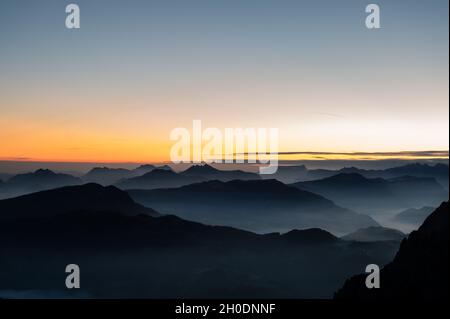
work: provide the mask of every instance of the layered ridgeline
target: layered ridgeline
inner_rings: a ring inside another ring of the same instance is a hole
[[[169,188],[173,188],[204,181],[217,180],[221,181],[242,180],[256,180],[260,179],[259,175],[254,173],[246,172],[239,170],[219,170],[209,165],[194,165],[178,174],[172,171],[167,171],[159,169],[154,170],[141,176],[125,179],[116,184],[116,186],[122,189],[146,189]]]
[[[390,212],[413,207],[430,206],[436,206],[443,201],[448,200],[448,193],[434,178],[426,177],[418,177],[406,176],[389,179],[377,178],[368,178],[356,173],[342,173],[330,177],[318,180],[305,182],[299,182],[291,185],[299,189],[313,192],[328,198],[338,204],[356,211],[371,214],[377,214],[384,211],[390,211]]]
[[[449,297],[449,205],[446,201],[427,218],[419,229],[411,233],[407,239],[403,240],[394,260],[383,268],[380,273],[380,289],[367,289],[365,285],[366,275],[358,275],[346,281],[344,285],[335,295],[335,299],[368,300],[390,300],[397,301],[402,299],[411,301],[420,300],[434,301],[438,300],[447,302]]]
[[[151,172],[156,169],[161,170],[171,171],[172,170],[168,165],[160,166],[156,166],[149,164],[143,164],[132,170],[120,168],[96,167],[92,169],[84,175],[82,177],[83,181],[97,183],[105,186],[110,185],[117,183],[123,179],[136,177]]]
[[[204,180],[218,180],[224,182],[234,180],[258,180],[261,178],[258,174],[250,172],[246,172],[241,170],[220,170],[213,167],[207,164],[203,165],[194,165],[179,174],[185,176],[194,177],[198,177]]]
[[[94,211],[119,211],[124,213],[133,215],[146,214],[152,216],[160,215],[152,209],[143,206],[134,202],[128,194],[112,186],[104,187],[92,183],[79,186],[70,186],[44,191],[34,193],[0,201],[0,220],[25,218],[44,217],[51,217],[62,213],[83,211],[87,210]]]
[[[9,198],[25,194],[71,185],[78,185],[84,183],[81,179],[68,174],[56,173],[50,170],[44,169],[40,169],[30,173],[20,174],[10,177],[7,181],[0,185],[0,199]]]
[[[141,176],[130,178],[124,179],[119,182],[115,184],[118,188],[125,189],[144,189],[167,188],[179,187],[181,186],[197,182],[204,180],[195,176],[187,176],[181,175],[172,171],[164,170],[160,169],[156,169]]]
[[[41,170],[31,173],[17,175],[15,179],[11,174],[0,174],[0,179],[7,183],[12,180],[11,185],[4,185],[0,190],[0,198],[8,198],[46,189],[92,182],[104,185],[116,185],[124,189],[150,189],[172,187],[178,187],[196,182],[215,180],[224,181],[230,181],[236,179],[244,180],[265,179],[277,179],[285,183],[292,183],[297,181],[316,180],[344,173],[358,174],[368,178],[381,176],[385,179],[399,178],[406,179],[404,176],[433,178],[448,189],[448,166],[443,164],[433,166],[421,164],[413,164],[385,170],[366,170],[354,168],[344,168],[340,170],[309,170],[304,166],[280,166],[275,174],[258,176],[258,174],[239,170],[220,170],[208,165],[195,165],[179,173],[174,173],[169,165],[159,166],[147,164],[133,169],[98,167],[94,168],[80,178],[66,174],[55,173],[49,170]],[[429,196],[433,197],[437,186],[430,180],[426,183],[422,183],[428,180],[410,179],[402,181],[406,184],[416,183],[423,184],[421,190],[424,195],[423,205],[432,205],[428,199],[427,192],[432,192]],[[401,209],[419,207],[415,206],[402,206]],[[173,174],[165,174],[160,170],[172,172]],[[396,207],[397,212],[400,207]],[[153,172],[155,174],[147,174]]]
[[[0,201],[0,297],[13,297],[24,296],[37,298],[46,296],[61,297],[131,298],[228,297],[252,297],[329,298],[347,277],[362,270],[369,263],[383,264],[392,259],[399,245],[391,242],[359,243],[342,241],[326,231],[318,229],[293,230],[285,234],[274,233],[262,235],[227,227],[210,226],[184,220],[174,216],[158,216],[156,212],[133,202],[126,193],[114,187],[87,184],[82,186],[66,187]],[[63,288],[66,276],[65,267],[73,262],[81,267],[81,289],[68,290]]]
[[[209,224],[231,226],[261,233],[277,231],[283,232],[295,228],[303,228],[318,227],[339,234],[345,234],[360,228],[378,225],[373,219],[365,215],[361,215],[336,205],[331,201],[319,195],[291,187],[275,180],[236,180],[228,182],[212,181],[193,184],[173,189],[139,190],[130,190],[129,193],[136,202],[155,209],[163,213],[174,214],[186,219]]]
[[[339,170],[319,169],[307,169],[304,165],[296,166],[280,166],[277,171],[276,174],[268,176],[261,176],[264,178],[274,178],[286,183],[291,183],[315,180],[327,178],[339,174],[358,174],[368,178],[379,178],[388,179],[406,176],[421,177],[429,177],[433,178],[446,189],[448,190],[449,180],[449,165],[438,163],[439,164],[432,165],[417,163],[413,163],[405,165],[386,169],[370,170],[353,167],[345,167]]]

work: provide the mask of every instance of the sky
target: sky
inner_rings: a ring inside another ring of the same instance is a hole
[[[144,1],[84,0],[74,1],[81,9],[81,29],[70,30],[65,27],[65,6],[72,2],[63,0],[1,0],[0,5],[0,160],[135,162],[167,161],[172,143],[169,138],[171,130],[178,127],[192,128],[192,120],[201,119],[204,127],[279,128],[280,152],[333,152],[337,153],[421,151],[446,151],[449,147],[448,0],[402,0],[376,1],[381,9],[381,29],[370,30],[365,27],[365,7],[371,1],[351,0],[336,1],[330,0],[178,0]]]

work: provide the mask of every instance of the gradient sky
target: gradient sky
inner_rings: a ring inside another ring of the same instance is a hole
[[[45,1],[1,0],[0,5],[0,159],[22,159],[68,161],[132,161],[139,162],[168,160],[170,147],[169,132],[176,127],[191,128],[193,119],[201,119],[205,127],[279,127],[281,152],[371,152],[449,150],[448,0],[402,0],[376,1],[381,7],[381,30],[365,29],[365,6],[372,1],[298,0],[210,0],[110,1],[92,0],[67,1],[61,0]],[[72,2],[79,4],[81,11],[81,30],[65,29],[65,6]]]

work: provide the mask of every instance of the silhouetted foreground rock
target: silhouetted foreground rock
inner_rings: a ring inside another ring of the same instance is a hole
[[[449,205],[446,201],[430,215],[419,229],[411,233],[408,238],[402,241],[400,248],[393,261],[384,267],[381,271],[379,289],[368,289],[365,285],[366,275],[362,274],[351,278],[344,285],[335,295],[335,299],[366,300],[423,300],[430,301],[434,300],[445,301],[449,299],[449,278],[448,274],[449,260]]]

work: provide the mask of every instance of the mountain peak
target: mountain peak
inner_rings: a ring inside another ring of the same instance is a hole
[[[93,183],[89,183],[84,185],[74,186],[68,186],[34,193],[0,201],[0,218],[40,217],[58,215],[62,213],[85,210],[88,211],[107,211],[116,212],[128,215],[146,214],[153,215],[158,215],[155,211],[134,202],[128,194],[113,186],[103,186]]]
[[[56,175],[56,173],[49,169],[39,169],[35,171],[34,174],[39,175],[46,175],[44,176],[52,175]]]
[[[208,164],[205,164],[201,165],[192,165],[182,173],[198,173],[202,174],[214,172],[214,173],[217,172],[221,171],[217,169]]]
[[[97,172],[95,173],[101,172],[120,171],[129,171],[129,170],[122,168],[112,168],[104,166],[102,167],[95,167],[91,169],[88,173],[88,174],[91,173]]]

